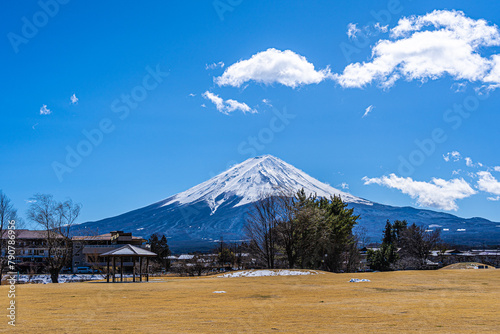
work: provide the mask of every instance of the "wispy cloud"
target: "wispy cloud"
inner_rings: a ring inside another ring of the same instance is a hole
[[[483,164],[480,162],[474,163],[470,157],[465,157],[466,166],[469,167],[483,167]]]
[[[215,105],[217,110],[226,115],[234,111],[239,110],[245,113],[249,112],[250,113],[257,113],[257,111],[251,108],[246,104],[232,99],[224,100],[219,96],[208,91],[206,91],[201,95],[206,99],[210,101]]]
[[[447,162],[451,161],[456,162],[458,162],[461,158],[461,154],[457,151],[451,151],[453,152],[449,152],[444,155],[443,154],[443,159]]]
[[[190,97],[194,97],[197,95],[193,93],[190,93],[189,95]]]
[[[373,178],[363,177],[364,185],[375,184],[396,189],[416,200],[418,205],[437,208],[445,210],[452,210],[456,211],[458,209],[457,200],[469,197],[477,193],[464,179],[452,179],[448,181],[440,178],[433,178],[430,182],[416,181],[409,177],[399,177],[394,174],[387,176],[383,176],[379,178]]]
[[[273,107],[273,105],[272,105],[270,100],[268,99],[264,99],[266,98],[262,99],[262,103],[263,103],[268,106],[271,107]]]
[[[464,12],[458,11],[436,10],[425,15],[405,17],[399,20],[398,24],[390,32],[390,39],[379,40],[372,49],[372,59],[367,62],[349,64],[342,73],[334,75],[335,80],[343,87],[355,87],[359,88],[376,81],[381,88],[389,88],[399,79],[424,81],[438,79],[446,74],[455,80],[487,83],[491,88],[500,83],[500,55],[493,55],[485,58],[478,53],[486,47],[496,46],[500,45],[500,33],[497,27],[481,19],[475,20],[465,16]]]
[[[74,93],[70,98],[71,104],[77,104],[79,100]]]
[[[44,104],[40,109],[40,115],[48,115],[52,113],[53,112],[49,109],[48,109],[47,105]]]
[[[308,62],[306,58],[290,50],[281,51],[273,48],[267,50],[254,55],[249,59],[240,61],[228,67],[221,76],[214,78],[215,83],[220,86],[228,86],[239,87],[245,83],[252,81],[268,85],[278,83],[293,88],[303,85],[316,84],[332,76],[329,68],[316,71],[313,64]]]
[[[223,68],[225,66],[224,62],[221,61],[216,63],[215,62],[211,64],[206,64],[205,68],[206,70],[210,70],[218,68]]]
[[[354,39],[358,37],[357,36],[361,31],[362,30],[358,29],[357,24],[349,23],[347,27],[347,35],[350,39]]]
[[[341,186],[342,189],[347,190],[349,189],[349,184],[345,183],[342,183]]]
[[[388,32],[388,25],[382,26],[378,21],[374,26],[374,27],[376,30],[381,32],[384,33]]]
[[[364,118],[365,117],[375,108],[373,105],[368,106],[365,110],[365,112],[362,117]]]

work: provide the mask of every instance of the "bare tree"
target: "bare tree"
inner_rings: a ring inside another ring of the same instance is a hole
[[[46,261],[47,268],[50,274],[53,283],[57,283],[59,274],[62,268],[71,260],[72,250],[72,246],[70,234],[70,230],[80,213],[81,205],[73,203],[71,199],[64,202],[59,202],[55,201],[52,195],[42,194],[36,194],[33,198],[27,213],[28,219],[42,227],[46,234],[45,239],[45,243],[48,250]]]
[[[3,252],[7,255],[7,239],[8,241],[7,233],[9,225],[12,220],[16,222],[15,226],[19,229],[21,222],[17,215],[17,211],[12,204],[9,198],[0,190],[0,256]],[[3,255],[0,260],[0,281],[3,273],[7,265],[7,261],[8,257]]]
[[[428,231],[422,226],[418,226],[413,224],[402,230],[399,244],[401,248],[399,252],[400,260],[395,265],[400,268],[408,268],[421,269],[426,266],[426,261],[429,257],[430,251],[438,246],[440,242],[440,230]]]
[[[280,207],[280,203],[279,196],[265,195],[261,195],[260,200],[255,203],[252,209],[249,213],[244,229],[247,236],[250,240],[250,246],[251,250],[256,256],[260,258],[267,268],[274,268],[275,266],[276,254],[278,239],[277,227],[281,218],[282,209]]]

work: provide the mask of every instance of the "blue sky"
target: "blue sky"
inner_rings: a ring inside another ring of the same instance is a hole
[[[499,47],[500,4],[483,1],[440,1],[437,8],[435,1],[353,1],[340,3],[328,1],[249,1],[117,2],[44,0],[4,3],[1,13],[1,111],[0,134],[2,156],[0,186],[24,217],[28,199],[37,192],[54,194],[59,200],[69,197],[84,205],[79,222],[105,218],[156,202],[197,184],[254,155],[273,154],[318,179],[363,198],[390,205],[425,207],[467,217],[479,216],[500,222],[500,160],[498,143],[500,66]],[[74,150],[80,157],[66,158]]]

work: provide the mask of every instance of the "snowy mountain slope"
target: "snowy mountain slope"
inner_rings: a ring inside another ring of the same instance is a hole
[[[196,186],[174,196],[163,205],[167,206],[174,203],[185,204],[201,201],[206,201],[214,214],[219,206],[233,196],[237,196],[242,199],[234,207],[240,206],[257,201],[261,195],[265,194],[282,192],[294,194],[303,187],[307,194],[315,194],[320,197],[329,197],[333,195],[340,195],[343,200],[350,203],[358,203],[370,205],[370,202],[334,188],[315,179],[291,165],[271,155],[266,155],[261,157],[251,158],[210,179]]]
[[[302,188],[308,193],[314,193],[322,197],[328,197],[339,194],[360,217],[358,226],[365,230],[367,239],[371,242],[380,241],[386,220],[405,219],[410,222],[441,229],[443,239],[449,243],[467,245],[500,244],[500,224],[481,218],[464,219],[450,214],[408,207],[396,207],[370,202],[334,188],[315,179],[298,169],[275,157],[267,155],[260,157],[249,159],[210,179],[185,191],[148,206],[125,213],[121,215],[79,225],[74,228],[74,234],[105,233],[115,230],[122,230],[145,237],[157,232],[165,234],[173,251],[209,250],[220,237],[229,242],[237,242],[245,239],[244,226],[249,211],[262,194],[275,193],[294,193]]]

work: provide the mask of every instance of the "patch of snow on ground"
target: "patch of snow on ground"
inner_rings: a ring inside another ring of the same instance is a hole
[[[59,283],[81,282],[85,281],[96,280],[101,280],[106,278],[106,275],[96,274],[59,274]],[[15,276],[18,283],[47,284],[52,283],[50,275],[44,274],[34,275],[30,277],[29,275],[23,275]],[[125,274],[124,277],[128,277]]]
[[[214,291],[213,293],[219,294],[226,293],[226,291]]]
[[[291,270],[245,270],[243,271],[233,272],[218,276],[218,277],[222,277],[226,278],[231,277],[256,277],[277,276],[285,276],[308,275],[315,275],[319,273],[313,270],[309,271]]]
[[[371,281],[367,279],[363,279],[351,278],[349,282],[359,283],[360,282],[369,282]]]

